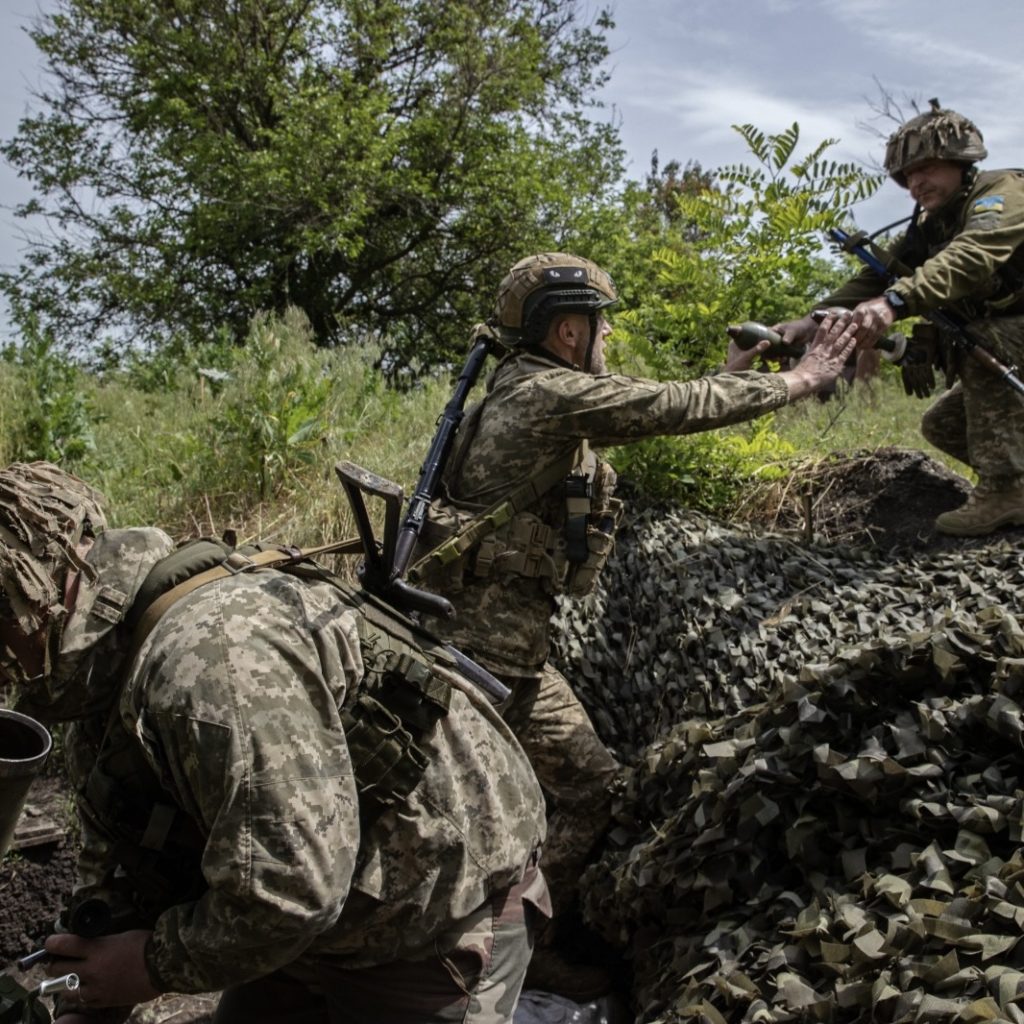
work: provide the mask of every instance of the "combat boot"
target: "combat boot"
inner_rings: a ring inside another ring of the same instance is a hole
[[[995,488],[979,484],[960,508],[940,514],[935,521],[935,527],[941,533],[961,537],[984,536],[1003,526],[1024,526],[1024,480],[1007,488]]]

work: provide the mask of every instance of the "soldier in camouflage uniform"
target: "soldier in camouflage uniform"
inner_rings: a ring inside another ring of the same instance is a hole
[[[892,255],[911,271],[891,285],[868,267],[820,304],[854,309],[860,348],[871,347],[894,321],[941,308],[960,317],[978,343],[1006,365],[1024,366],[1024,170],[978,170],[974,163],[987,155],[981,133],[970,120],[931,101],[931,110],[906,122],[889,138],[884,163],[889,174],[916,202],[909,229],[893,244]],[[976,360],[951,351],[947,339],[943,361],[951,387],[924,414],[921,430],[927,441],[975,469],[979,481],[963,507],[937,516],[936,529],[957,536],[984,536],[1006,525],[1024,525],[1024,401]],[[798,342],[815,329],[812,319],[806,318],[778,326],[787,339]],[[943,340],[931,323],[916,324],[912,340],[926,349]]]
[[[611,549],[620,504],[613,496],[615,473],[590,449],[662,435],[704,431],[760,416],[833,381],[852,349],[852,332],[829,320],[799,366],[785,373],[736,372],[688,382],[657,382],[607,373],[602,350],[610,329],[601,311],[618,299],[611,279],[592,262],[569,254],[545,253],[517,262],[500,286],[492,327],[511,351],[491,375],[484,400],[467,412],[423,532],[409,578],[448,597],[456,611],[454,619],[431,625],[499,676],[513,691],[505,713],[554,804],[543,860],[558,914],[570,903],[590,851],[609,825],[609,785],[621,768],[598,736],[566,679],[549,662],[551,616],[557,595],[582,596],[590,592]],[[580,999],[593,994],[585,975],[577,982],[562,968],[555,977],[532,975],[529,981]]]
[[[393,611],[307,562],[302,573],[263,568],[211,582],[174,602],[135,651],[126,617],[141,586],[173,550],[170,539],[157,529],[105,529],[97,492],[53,466],[36,462],[0,470],[0,681],[15,685],[22,709],[43,721],[74,721],[66,743],[85,840],[74,907],[99,894],[118,924],[100,939],[62,932],[47,939],[52,974],[76,970],[82,987],[62,1004],[63,1023],[126,1017],[128,1007],[164,992],[198,993],[224,989],[218,1021],[510,1022],[531,950],[531,904],[547,912],[546,886],[536,861],[545,826],[542,794],[523,752],[490,704],[454,671],[439,643]],[[393,710],[398,700],[420,755],[410,792],[396,796],[383,774],[368,793],[351,728],[369,725],[357,705],[370,692]]]

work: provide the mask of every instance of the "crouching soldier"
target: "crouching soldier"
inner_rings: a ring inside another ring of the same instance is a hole
[[[547,889],[536,863],[544,828],[544,802],[528,762],[506,725],[432,637],[361,590],[350,587],[313,562],[259,567],[237,555],[226,571],[138,622],[154,597],[173,583],[176,553],[167,534],[152,528],[106,529],[99,493],[48,463],[30,463],[0,469],[0,682],[14,687],[20,709],[47,723],[70,722],[65,747],[84,839],[79,885],[63,918],[68,928],[46,940],[52,975],[75,971],[81,987],[58,1007],[62,1022],[124,1019],[132,1006],[166,992],[222,992],[216,1021],[510,1022],[531,952],[533,911],[548,911]]]

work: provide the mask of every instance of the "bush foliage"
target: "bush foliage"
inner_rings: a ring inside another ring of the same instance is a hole
[[[59,0],[31,31],[51,74],[51,85],[1,150],[36,192],[18,214],[47,217],[60,230],[35,242],[22,266],[0,277],[22,340],[5,352],[0,441],[8,457],[47,458],[99,477],[128,513],[194,531],[226,517],[265,532],[294,523],[293,505],[314,498],[316,528],[331,535],[344,515],[330,470],[333,461],[363,451],[368,468],[411,484],[471,324],[489,315],[495,286],[509,264],[529,251],[573,249],[607,267],[622,293],[608,360],[620,371],[662,379],[691,379],[722,362],[728,323],[751,319],[771,323],[801,315],[845,273],[822,248],[822,235],[879,186],[881,178],[830,157],[834,138],[807,145],[796,123],[775,135],[748,124],[734,126],[749,159],[715,170],[654,159],[647,180],[621,182],[621,149],[615,124],[595,118],[611,16],[575,1],[425,3],[421,0],[244,0],[225,6],[179,5],[172,16],[155,18],[147,0]],[[612,453],[619,470],[650,494],[715,510],[728,507],[744,481],[766,473],[790,452],[771,419],[725,434],[653,439]]]

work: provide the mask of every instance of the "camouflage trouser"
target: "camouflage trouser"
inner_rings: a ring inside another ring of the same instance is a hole
[[[541,861],[550,887],[556,914],[571,905],[577,893],[579,876],[593,848],[609,826],[611,814],[610,782],[622,769],[604,745],[565,677],[549,664],[545,665],[540,680],[501,676],[513,693],[502,714],[524,749],[544,790],[554,801],[554,809],[548,820],[548,836]]]
[[[936,401],[924,414],[921,425],[922,434],[929,442],[975,470],[981,483],[994,489],[1005,489],[1024,479],[1024,398],[974,358],[960,354],[958,358],[959,382]],[[1024,316],[972,321],[968,328],[979,344],[1004,363],[1024,367]]]
[[[309,957],[271,975],[227,990],[220,999],[213,1024],[383,1024],[510,1024],[532,953],[535,907],[547,907],[546,885],[539,869],[531,865],[522,882],[496,895],[449,931],[436,938],[421,954],[388,964],[348,970],[329,957]]]

